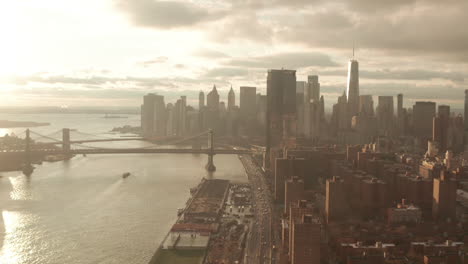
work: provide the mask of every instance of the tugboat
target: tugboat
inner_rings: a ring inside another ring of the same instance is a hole
[[[123,172],[122,178],[124,178],[124,179],[130,176],[131,175],[130,172],[125,172],[124,174]]]
[[[29,176],[32,174],[35,168],[35,167],[30,164],[26,165],[23,165],[22,167],[22,171],[24,175]]]

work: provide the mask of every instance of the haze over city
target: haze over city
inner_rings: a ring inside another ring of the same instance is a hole
[[[84,263],[163,264],[468,264],[468,79],[468,1],[464,0],[216,0],[97,0],[0,1],[0,170],[0,264]]]
[[[139,104],[140,97],[149,91],[155,91],[172,101],[180,94],[188,95],[189,104],[196,105],[197,91],[209,89],[215,83],[224,97],[231,86],[255,86],[264,94],[266,69],[273,68],[297,69],[298,80],[306,80],[309,74],[321,75],[322,92],[327,102],[334,102],[346,87],[346,64],[356,46],[356,57],[360,62],[361,94],[386,95],[405,93],[408,106],[418,100],[437,100],[456,108],[462,108],[461,92],[468,87],[466,79],[468,51],[468,38],[463,25],[468,23],[466,0],[434,1],[430,0],[392,1],[343,0],[323,1],[281,1],[269,0],[247,1],[194,1],[110,0],[98,1],[86,0],[78,2],[47,0],[43,1],[3,1],[0,11],[0,28],[2,35],[0,46],[0,92],[6,106],[88,106],[92,105],[132,107]]]

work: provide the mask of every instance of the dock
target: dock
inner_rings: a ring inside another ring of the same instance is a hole
[[[199,264],[203,263],[206,256],[212,234],[217,232],[219,228],[224,206],[228,196],[230,184],[228,180],[212,179],[207,179],[203,178],[200,184],[195,188],[191,189],[192,196],[187,203],[187,205],[163,241],[155,254],[149,264],[169,264],[173,263],[188,264]]]

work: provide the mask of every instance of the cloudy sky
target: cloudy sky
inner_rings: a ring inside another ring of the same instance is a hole
[[[308,74],[319,74],[328,109],[345,88],[347,62],[352,55],[353,41],[356,47],[356,57],[360,63],[361,94],[388,95],[404,93],[407,106],[418,100],[434,100],[457,107],[462,107],[464,90],[468,88],[468,1],[464,0],[243,0],[76,0],[0,0],[0,95],[4,106],[42,105],[47,106],[139,106],[143,94],[154,92],[165,95],[168,103],[184,93],[194,105],[199,90],[209,91],[215,83],[224,99],[231,84],[238,92],[238,87],[244,85],[257,86],[261,93],[265,92],[267,68],[296,69],[298,80],[306,80]]]

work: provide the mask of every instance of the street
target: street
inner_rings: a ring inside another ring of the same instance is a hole
[[[272,228],[273,206],[274,206],[271,194],[261,168],[254,162],[252,157],[248,155],[243,155],[239,157],[245,168],[252,188],[253,196],[253,202],[255,215],[255,219],[250,236],[247,243],[245,263],[263,264],[270,263],[276,263],[275,258],[272,251],[275,239],[273,235]]]

